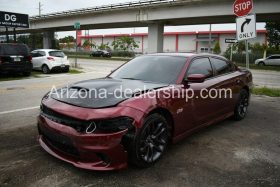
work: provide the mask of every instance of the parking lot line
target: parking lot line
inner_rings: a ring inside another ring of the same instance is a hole
[[[33,106],[35,107],[30,107],[18,109],[6,111],[0,112],[0,115],[4,114],[8,114],[11,113],[24,111],[36,109],[39,109],[39,106]]]

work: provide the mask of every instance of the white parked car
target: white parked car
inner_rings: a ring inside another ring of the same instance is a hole
[[[46,74],[51,72],[49,71],[54,71],[59,70],[64,72],[68,72],[69,70],[70,64],[68,60],[66,55],[62,52],[64,51],[49,49],[39,49],[31,52],[32,57],[33,69],[37,70],[41,70]]]
[[[255,62],[256,65],[264,65],[262,66],[267,65],[279,65],[280,67],[280,55],[272,55],[270,56],[265,59],[257,59]]]

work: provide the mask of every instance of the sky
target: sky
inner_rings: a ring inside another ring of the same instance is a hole
[[[54,12],[58,12],[68,10],[92,7],[104,5],[123,3],[131,1],[132,0],[39,0],[0,0],[0,11],[14,12],[26,14],[30,16],[39,15],[39,1],[42,5],[42,14],[45,14]],[[134,33],[143,33],[148,32],[148,29],[144,27],[145,28],[131,28],[113,29],[109,29],[91,30],[89,35],[98,34],[111,34]],[[165,27],[165,32],[177,32],[198,31],[209,31],[209,25],[193,25],[191,26],[171,26]],[[222,30],[235,30],[235,24],[216,24],[211,26],[213,31]],[[72,31],[68,32],[57,32],[58,39],[65,36],[70,35],[74,36],[76,34]],[[265,23],[257,23],[257,29],[264,29]]]

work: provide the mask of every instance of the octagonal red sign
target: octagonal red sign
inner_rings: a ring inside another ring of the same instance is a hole
[[[251,11],[253,7],[253,0],[235,0],[234,4],[233,5],[233,11],[236,16],[240,16],[239,17],[248,15]]]

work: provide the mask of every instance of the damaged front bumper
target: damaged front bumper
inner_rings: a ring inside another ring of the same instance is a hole
[[[63,125],[55,122],[49,119],[44,116],[40,115],[38,118],[39,142],[43,149],[52,155],[62,160],[72,164],[79,168],[94,170],[111,170],[122,169],[127,167],[127,153],[124,147],[121,143],[124,135],[127,134],[127,129],[119,132],[104,134],[83,134],[78,132],[74,129],[68,126]]]

